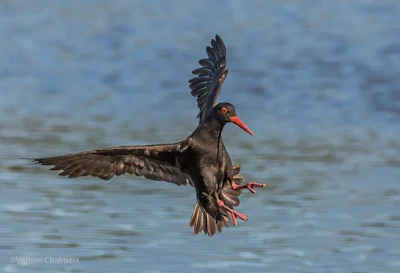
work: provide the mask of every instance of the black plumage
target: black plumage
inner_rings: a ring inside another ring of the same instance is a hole
[[[191,73],[198,76],[189,81],[192,96],[197,97],[198,108],[200,109],[198,116],[200,124],[203,121],[215,105],[217,101],[222,85],[228,74],[228,70],[226,68],[226,50],[225,45],[221,38],[216,34],[216,38],[211,40],[212,47],[207,46],[206,50],[207,50],[208,59],[201,59],[198,63],[202,66]]]
[[[86,176],[92,176],[107,180],[119,175],[128,174],[143,176],[148,179],[173,183],[177,185],[185,185],[189,184],[195,187],[197,200],[190,223],[194,228],[194,234],[202,232],[211,236],[218,232],[232,220],[237,225],[237,217],[247,222],[247,216],[236,212],[233,208],[239,205],[239,197],[242,188],[247,188],[254,193],[253,187],[260,187],[265,185],[251,182],[241,186],[240,165],[233,166],[222,140],[221,134],[226,123],[233,122],[247,132],[253,135],[250,129],[237,117],[235,107],[229,103],[216,103],[223,82],[227,76],[226,63],[226,51],[224,43],[217,35],[216,39],[211,41],[212,47],[207,47],[208,58],[199,61],[202,67],[192,72],[198,76],[190,81],[193,96],[198,96],[197,100],[200,111],[198,116],[200,120],[199,125],[189,137],[177,143],[167,144],[136,146],[124,146],[101,149],[47,158],[36,158],[35,161],[43,165],[53,165],[52,170],[60,170],[62,175],[71,178]]]

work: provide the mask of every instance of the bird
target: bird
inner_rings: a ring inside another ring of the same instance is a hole
[[[223,82],[227,76],[226,63],[226,50],[222,39],[216,34],[216,38],[211,40],[212,47],[207,47],[208,59],[203,59],[198,62],[202,67],[192,72],[199,77],[190,80],[191,95],[196,96],[199,109],[199,125],[186,139],[174,143],[133,146],[122,146],[92,150],[57,156],[31,159],[36,163],[48,166],[53,166],[50,170],[61,171],[59,175],[74,178],[86,176],[97,177],[104,180],[108,180],[116,176],[127,174],[142,176],[150,180],[170,182],[180,186],[189,184],[195,188],[197,201],[194,208],[190,222],[196,235],[202,231],[210,237],[220,232],[224,226],[227,227],[231,220],[236,227],[238,218],[244,221],[248,220],[247,216],[235,210],[234,207],[239,205],[239,197],[241,190],[246,188],[255,193],[254,187],[263,187],[267,185],[253,182],[249,182],[245,185],[241,185],[240,165],[233,166],[225,147],[221,136],[224,126],[228,123],[234,123],[249,134],[254,135],[250,128],[237,116],[235,107],[229,102],[216,103]]]
[[[225,44],[218,34],[215,38],[211,40],[211,46],[206,47],[207,58],[199,60],[201,67],[192,71],[192,74],[197,76],[189,80],[189,84],[192,96],[197,98],[197,102],[199,110],[197,117],[199,120],[199,125],[205,120],[211,110],[215,105],[222,88],[222,86],[228,74],[226,67],[227,62],[226,57],[227,53]],[[244,185],[240,185],[243,178],[240,173],[241,166],[238,164],[233,167],[233,179],[225,179],[222,181],[223,192],[232,189],[237,190],[230,193],[236,193],[235,203],[233,201],[231,208],[240,204],[238,197],[241,193],[240,189],[247,188],[252,194],[256,193],[253,187],[263,187],[267,185],[253,182],[249,182]],[[223,143],[222,136],[219,140],[221,144],[223,154],[227,163],[228,164],[232,165],[230,157]],[[193,216],[189,226],[196,225]],[[235,218],[233,219],[235,226],[236,224]]]

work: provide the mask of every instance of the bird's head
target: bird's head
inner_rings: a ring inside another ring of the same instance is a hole
[[[240,120],[236,113],[235,107],[231,104],[226,102],[222,102],[222,103],[217,104],[214,108],[216,119],[222,123],[224,123],[231,122],[235,124],[251,135],[254,136],[253,132]]]

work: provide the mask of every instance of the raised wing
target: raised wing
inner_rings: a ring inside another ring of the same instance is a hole
[[[200,124],[204,120],[215,105],[223,83],[228,74],[228,70],[226,70],[226,49],[224,43],[220,37],[216,34],[216,38],[211,40],[211,47],[207,46],[206,50],[208,57],[207,59],[202,59],[198,62],[202,67],[195,70],[191,73],[198,76],[189,81],[192,96],[197,97],[198,107],[200,111],[197,117],[200,118],[199,122]]]
[[[43,165],[50,165],[55,166],[50,170],[62,170],[60,175],[72,178],[87,176],[92,176],[107,180],[116,175],[130,174],[147,178],[153,180],[170,182],[179,185],[193,184],[189,174],[189,170],[190,154],[181,150],[183,142],[173,144],[138,146],[123,146],[89,151],[46,158],[38,158],[33,160]]]

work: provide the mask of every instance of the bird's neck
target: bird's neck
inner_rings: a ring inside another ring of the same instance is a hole
[[[211,118],[211,117],[207,119],[202,123],[203,131],[212,138],[217,140],[218,139],[222,136],[221,135],[223,128],[225,125],[225,123],[222,123],[214,118]]]

